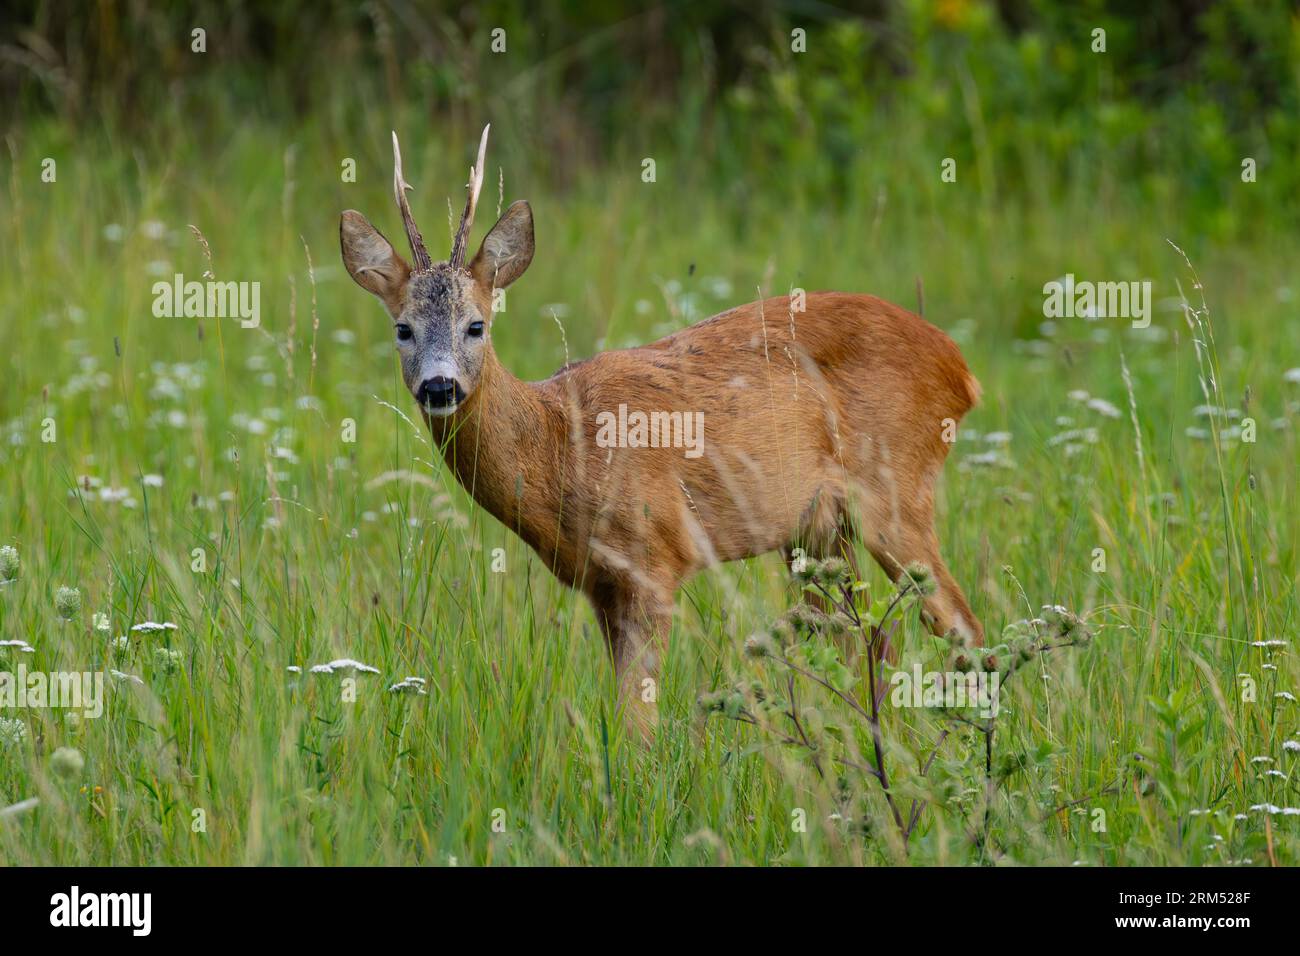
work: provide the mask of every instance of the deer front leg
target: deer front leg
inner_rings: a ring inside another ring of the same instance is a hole
[[[630,729],[647,741],[652,740],[657,726],[660,671],[667,647],[667,640],[671,625],[672,597],[640,591],[602,591],[598,588],[592,599],[613,660],[625,719]]]

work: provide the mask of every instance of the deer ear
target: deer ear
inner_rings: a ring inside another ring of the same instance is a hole
[[[535,250],[533,220],[529,204],[522,199],[512,204],[484,238],[482,244],[470,266],[470,270],[476,281],[491,290],[505,288],[521,276],[531,262]]]
[[[412,270],[381,233],[361,214],[354,210],[347,210],[341,214],[340,229],[340,242],[343,261],[350,275],[360,286],[381,299],[392,316],[400,313],[401,293]]]

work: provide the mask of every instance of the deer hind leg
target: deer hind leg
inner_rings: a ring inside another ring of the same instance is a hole
[[[624,716],[630,730],[648,742],[652,740],[657,726],[661,665],[666,654],[673,607],[671,592],[666,593],[610,586],[594,588],[592,600],[614,664]]]
[[[932,633],[942,636],[953,630],[972,639],[976,645],[983,645],[983,629],[970,608],[964,594],[953,578],[942,558],[933,525],[932,507],[927,506],[888,516],[877,514],[873,523],[863,536],[867,549],[892,580],[897,581],[905,565],[917,561],[927,566],[935,577],[936,591],[924,600],[922,617]]]

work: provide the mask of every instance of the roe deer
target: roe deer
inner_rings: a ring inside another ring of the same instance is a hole
[[[811,557],[829,556],[858,538],[893,579],[909,561],[929,565],[938,586],[925,602],[926,623],[938,635],[955,628],[982,644],[982,629],[941,558],[933,523],[934,487],[949,449],[943,435],[977,402],[980,389],[951,338],[915,314],[871,296],[830,292],[808,294],[803,312],[786,296],[739,306],[645,346],[597,354],[539,382],[521,382],[498,362],[491,344],[493,292],[519,279],[534,257],[534,229],[529,203],[516,200],[489,231],[471,262],[465,263],[466,246],[483,177],[486,127],[448,262],[432,263],[409,209],[397,138],[393,135],[395,192],[414,260],[409,265],[365,217],[352,209],[341,214],[342,260],[354,280],[381,300],[394,322],[403,376],[453,474],[479,504],[526,541],[559,579],[587,594],[606,638],[633,725],[649,735],[655,725],[654,687],[679,584],[710,565],[800,547]],[[599,429],[629,408],[677,423],[703,415],[703,444],[691,454],[638,434],[618,448]]]

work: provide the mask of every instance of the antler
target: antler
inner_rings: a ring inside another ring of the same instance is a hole
[[[431,260],[412,215],[405,191],[412,188],[404,179],[402,172],[402,164],[397,135],[394,130],[392,134],[394,157],[394,191],[413,256],[416,271],[425,271],[431,268]]]
[[[478,199],[483,184],[485,155],[490,123],[484,128],[481,138],[476,163],[471,172],[467,202],[454,239],[449,263],[454,270],[462,267],[466,249],[466,242],[471,228]]]

